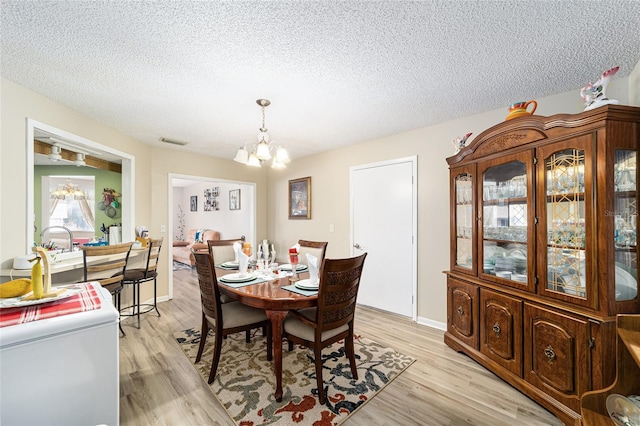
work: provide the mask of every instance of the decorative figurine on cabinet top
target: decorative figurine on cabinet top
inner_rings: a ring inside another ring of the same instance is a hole
[[[459,151],[463,148],[464,148],[468,137],[472,135],[471,131],[470,133],[468,133],[463,137],[457,137],[452,140],[452,144],[454,148],[454,155],[458,154]]]
[[[599,80],[595,83],[590,83],[586,86],[582,88],[580,93],[585,102],[586,107],[583,111],[587,111],[608,104],[618,104],[620,101],[606,98],[605,91],[608,84],[612,78],[619,70],[619,65],[604,72]]]

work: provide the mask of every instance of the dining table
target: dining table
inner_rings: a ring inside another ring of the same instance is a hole
[[[270,322],[273,341],[274,369],[276,379],[275,400],[281,402],[283,394],[282,385],[282,329],[284,320],[290,310],[317,306],[317,292],[295,292],[283,287],[291,287],[295,283],[290,281],[290,276],[281,273],[270,277],[261,276],[256,282],[240,286],[236,286],[219,280],[222,276],[237,272],[237,270],[229,270],[216,265],[216,274],[218,279],[220,291],[235,300],[246,305],[264,310]],[[308,271],[298,271],[298,280],[308,278]]]

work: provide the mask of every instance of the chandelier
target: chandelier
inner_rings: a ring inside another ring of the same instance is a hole
[[[50,193],[50,199],[59,199],[63,200],[68,197],[72,197],[73,199],[78,200],[85,199],[86,197],[83,191],[74,183],[69,182],[65,184],[59,184],[55,190]]]
[[[254,143],[252,149],[248,151],[247,147],[253,142],[246,142],[243,147],[239,148],[235,156],[234,161],[250,166],[259,167],[273,158],[271,167],[277,169],[285,168],[285,164],[290,162],[288,154],[284,147],[275,142],[270,140],[265,123],[265,108],[270,105],[270,101],[265,99],[259,99],[255,102],[261,107],[262,115],[262,126],[258,135],[258,142]]]

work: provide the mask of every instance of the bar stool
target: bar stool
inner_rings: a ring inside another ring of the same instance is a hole
[[[119,311],[121,310],[120,299],[121,292],[123,288],[123,280],[127,272],[127,266],[132,242],[113,245],[101,246],[82,246],[83,256],[83,273],[85,282],[92,281],[97,281],[106,289],[110,292],[114,299],[114,304]],[[126,335],[123,330],[119,320],[119,328],[123,336]]]
[[[137,316],[137,328],[140,329],[140,315],[155,310],[159,318],[161,315],[157,307],[157,267],[160,251],[164,238],[154,239],[149,238],[147,242],[148,251],[146,261],[146,268],[127,269],[124,276],[123,285],[132,285],[132,297],[133,295],[132,305],[121,309],[123,311],[129,312],[130,309],[132,313],[121,313],[121,316]],[[153,304],[141,304],[140,295],[140,284],[149,281],[153,281],[154,291]],[[141,308],[146,308],[142,312]]]

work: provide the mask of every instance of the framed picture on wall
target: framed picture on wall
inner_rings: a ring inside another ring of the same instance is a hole
[[[289,219],[311,219],[311,177],[307,177],[291,180],[289,180],[289,189],[288,193],[289,197]]]
[[[236,189],[234,190],[230,190],[229,193],[229,210],[240,210],[241,206],[240,197],[240,189]]]
[[[190,211],[194,211],[193,212],[197,211],[197,196],[191,196],[190,199]]]

